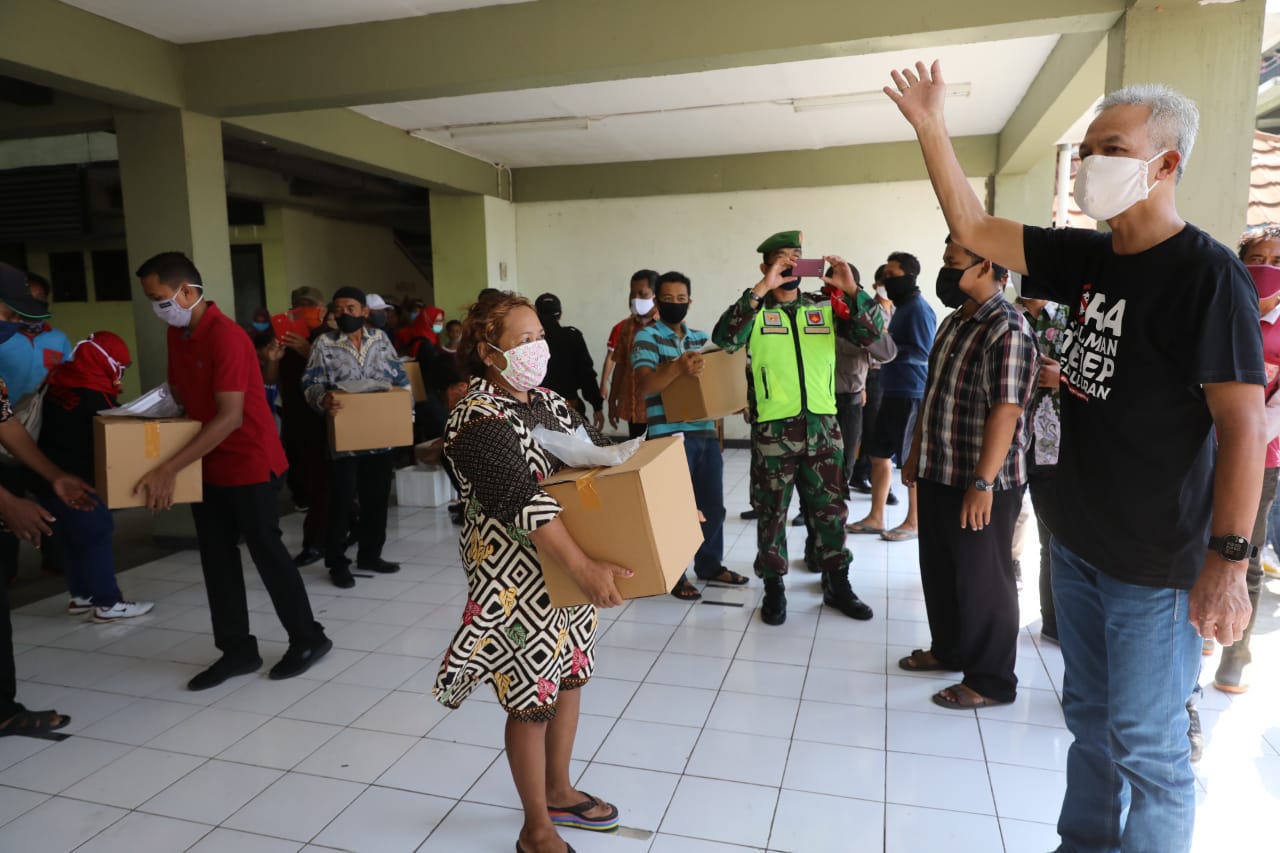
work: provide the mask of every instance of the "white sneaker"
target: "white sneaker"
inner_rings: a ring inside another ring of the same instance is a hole
[[[154,602],[141,602],[121,601],[112,607],[98,607],[94,609],[93,622],[109,622],[143,615],[151,611],[154,606]]]
[[[70,615],[84,615],[93,609],[92,598],[84,597],[71,596],[67,606],[67,613]]]

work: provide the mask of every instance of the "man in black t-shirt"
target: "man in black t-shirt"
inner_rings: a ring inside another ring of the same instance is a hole
[[[965,177],[950,144],[943,115],[945,85],[937,63],[895,73],[887,92],[916,130],[939,202],[956,241],[1029,277],[1027,294],[1070,306],[1061,364],[1061,441],[1052,552],[1053,590],[1065,668],[1062,710],[1075,739],[1067,757],[1067,787],[1058,825],[1062,851],[1154,850],[1181,853],[1190,850],[1196,805],[1184,705],[1198,678],[1202,636],[1227,645],[1239,640],[1251,617],[1245,575],[1264,462],[1263,363],[1256,292],[1246,271],[1231,251],[1177,216],[1174,191],[1194,142],[1199,117],[1193,102],[1162,85],[1133,86],[1104,98],[1080,148],[1082,162],[1074,196],[1086,214],[1109,225],[1111,233],[1027,227],[988,215]]]

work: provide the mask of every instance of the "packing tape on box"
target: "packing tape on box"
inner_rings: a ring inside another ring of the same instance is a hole
[[[144,425],[144,457],[150,459],[155,459],[159,458],[161,450],[161,441],[160,426],[157,422],[151,421],[147,421]]]
[[[595,511],[601,509],[601,503],[594,484],[596,476],[605,469],[601,467],[587,472],[576,479],[575,483],[580,502],[584,509]]]

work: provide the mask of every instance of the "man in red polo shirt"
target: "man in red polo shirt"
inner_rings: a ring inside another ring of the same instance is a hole
[[[301,675],[333,646],[315,619],[301,577],[280,536],[276,495],[287,464],[267,402],[256,354],[245,331],[204,298],[201,276],[192,262],[179,252],[166,252],[149,259],[136,273],[157,315],[168,324],[168,382],[188,416],[204,424],[199,433],[171,459],[145,475],[134,488],[145,496],[152,512],[172,506],[176,472],[203,459],[204,502],[192,506],[216,645],[223,657],[188,683],[191,690],[212,688],[231,677],[256,672],[262,664],[250,627],[238,541],[243,537],[289,639],[288,651],[269,673],[272,680]]]

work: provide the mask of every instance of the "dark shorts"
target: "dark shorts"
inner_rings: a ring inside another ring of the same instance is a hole
[[[921,400],[914,398],[886,397],[882,401],[873,432],[864,438],[867,456],[885,459],[897,456],[904,461],[910,450],[909,446]]]

